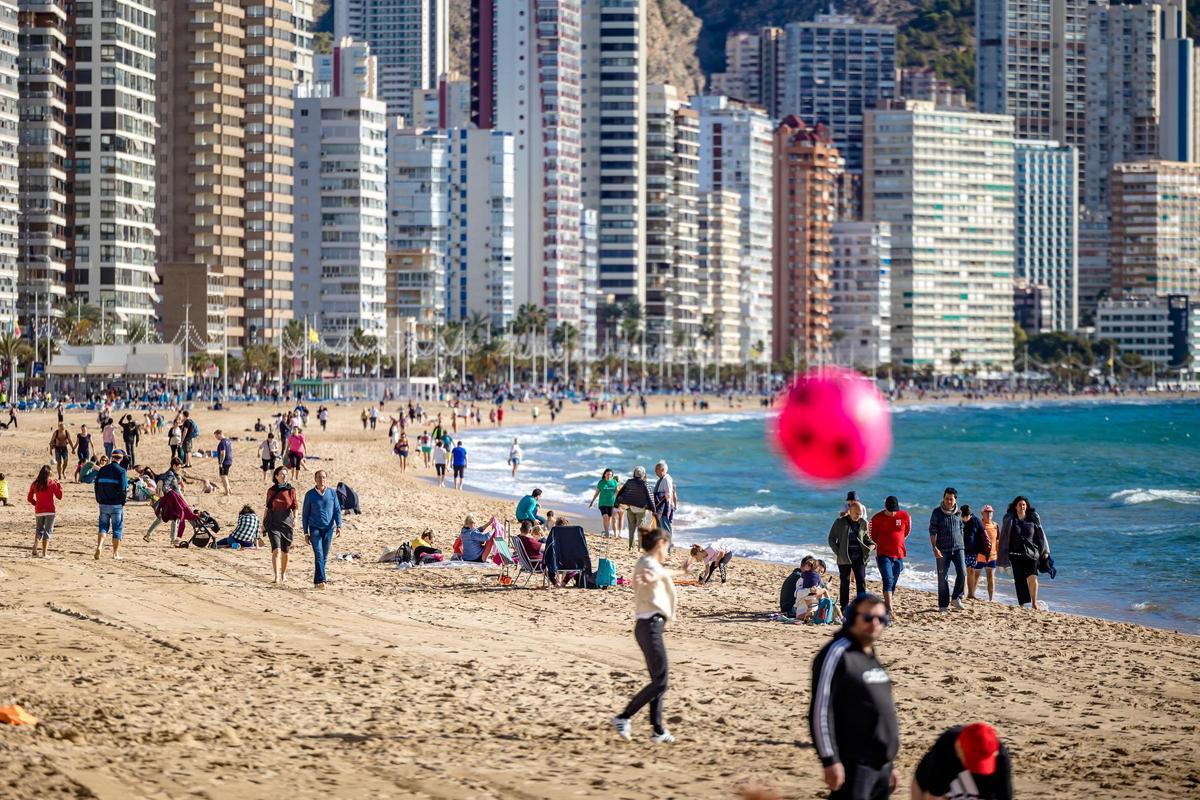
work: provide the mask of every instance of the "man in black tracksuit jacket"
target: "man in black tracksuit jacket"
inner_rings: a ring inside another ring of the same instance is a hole
[[[830,800],[885,800],[895,787],[897,777],[891,769],[899,747],[899,734],[889,675],[875,658],[873,647],[886,624],[885,607],[881,598],[864,594],[848,606],[842,629],[817,653],[812,666],[812,686],[809,716],[810,732],[825,772],[825,782],[831,790]]]

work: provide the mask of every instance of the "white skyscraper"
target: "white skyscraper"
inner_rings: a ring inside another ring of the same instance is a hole
[[[334,38],[339,41],[345,37],[368,43],[379,61],[379,97],[386,102],[389,116],[403,116],[407,124],[412,116],[413,91],[435,87],[437,79],[447,70],[447,0],[338,0],[334,5]]]
[[[600,292],[617,300],[632,298],[645,301],[646,169],[643,143],[646,127],[646,0],[581,0],[582,66],[582,128],[581,183],[583,205],[598,210]]]
[[[698,198],[698,254],[701,322],[698,346],[702,364],[722,366],[745,363],[742,354],[742,254],[741,233],[743,213],[741,196],[734,191],[715,191],[701,192]]]
[[[417,322],[419,339],[429,339],[433,334],[436,325],[444,324],[446,314],[448,197],[448,134],[442,130],[402,128],[394,118],[388,130],[387,159],[388,226],[387,231],[389,317],[402,321],[411,320]]]
[[[1075,148],[1052,142],[1019,141],[1016,146],[1014,209],[1015,219],[1015,276],[1029,284],[1046,286],[1050,297],[1050,318],[1043,323],[1046,330],[1073,332],[1079,325],[1079,250],[1078,157]]]
[[[919,369],[928,366],[943,373],[963,365],[996,370],[1010,370],[1013,357],[1014,140],[1011,116],[936,109],[929,101],[908,101],[901,108],[874,110],[867,113],[864,180],[864,217],[890,223],[892,238],[892,361]]]
[[[891,361],[891,226],[884,222],[835,221],[832,225],[832,330],[842,336],[834,336],[833,355],[835,363],[845,365],[880,365]]]
[[[552,326],[565,321],[579,327],[581,320],[582,288],[580,226],[583,208],[580,199],[580,17],[578,0],[532,0],[499,0],[495,3],[473,2],[471,100],[471,120],[478,128],[513,133],[515,148],[514,223],[515,301],[518,306],[531,302],[549,312]],[[541,22],[532,25],[531,11]]]
[[[156,52],[156,4],[154,0],[121,0],[115,4],[76,5],[74,24],[74,193],[73,246],[66,263],[74,296],[106,309],[120,330],[126,321],[140,320],[152,328],[158,294],[156,287],[156,164],[160,159],[156,138],[158,125],[156,90],[160,67]],[[164,332],[168,339],[176,333],[174,329]]]
[[[0,331],[11,332],[17,316],[18,282],[18,141],[19,108],[18,103],[18,8],[16,2],[0,2]]]
[[[313,0],[292,0],[292,13],[293,21],[295,81],[298,86],[314,82],[314,36],[313,32],[314,22]]]
[[[372,96],[354,93],[337,94],[331,83],[299,88],[295,106],[295,135],[296,303],[298,315],[314,321],[327,347],[340,349],[356,330],[381,339],[387,334],[385,265],[387,233],[386,145],[386,104]],[[347,48],[346,59],[354,52],[369,66],[370,62],[363,49]]]
[[[492,328],[502,329],[512,321],[515,312],[514,297],[514,137],[507,132],[462,128],[447,130],[447,299],[448,319],[465,321],[473,312],[488,316]]]
[[[770,363],[772,357],[773,221],[773,127],[771,119],[760,108],[735,101],[723,96],[702,96],[693,98],[693,105],[699,112],[700,144],[699,193],[734,192],[740,198],[740,306],[739,359],[743,362]]]

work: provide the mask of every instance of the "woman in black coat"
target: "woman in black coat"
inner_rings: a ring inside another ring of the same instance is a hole
[[[998,561],[1000,566],[1011,566],[1013,573],[1018,604],[1023,607],[1030,604],[1034,611],[1038,609],[1038,564],[1049,558],[1050,553],[1048,541],[1038,514],[1025,496],[1017,496],[1009,506],[1001,527]]]

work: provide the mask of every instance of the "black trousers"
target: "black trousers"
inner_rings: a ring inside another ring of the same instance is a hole
[[[620,717],[630,719],[644,706],[649,704],[652,728],[656,734],[663,732],[662,715],[663,698],[668,688],[669,665],[663,638],[665,618],[657,614],[649,619],[637,619],[635,626],[635,637],[644,655],[650,676],[650,682],[633,697]]]
[[[853,573],[856,589],[856,596],[864,594],[866,590],[865,565],[861,560],[850,565],[838,564],[839,574],[839,596],[841,609],[844,611],[849,603],[850,577]]]
[[[1037,574],[1037,567],[1034,561],[1023,555],[1010,555],[1010,563],[1014,578],[1015,588],[1017,600],[1020,605],[1026,605],[1030,603],[1031,599],[1027,580],[1028,576]]]
[[[726,566],[731,560],[733,556],[732,552],[726,552],[724,556],[717,562],[710,564],[707,572],[702,582],[708,582],[712,577],[715,572],[719,569],[722,582],[727,581]]]
[[[890,776],[893,766],[887,763],[881,767],[872,767],[862,764],[844,763],[845,781],[840,789],[830,793],[829,800],[888,800],[890,793]]]

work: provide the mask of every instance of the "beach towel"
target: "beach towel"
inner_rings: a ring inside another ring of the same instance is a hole
[[[586,575],[590,579],[592,575],[591,560],[583,528],[579,526],[560,526],[552,529],[547,539],[543,555],[543,560],[547,574],[553,580],[558,572],[578,572],[581,576]],[[578,585],[583,586],[585,581],[580,580]]]

